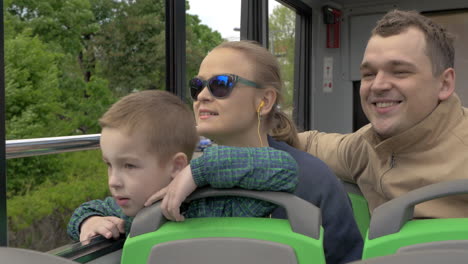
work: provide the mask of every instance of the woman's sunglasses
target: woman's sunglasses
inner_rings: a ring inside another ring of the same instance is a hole
[[[237,83],[242,83],[249,86],[260,88],[260,86],[254,82],[248,80],[233,74],[224,74],[220,75],[217,75],[207,80],[203,80],[197,77],[191,79],[189,83],[190,87],[190,91],[192,99],[196,101],[200,92],[206,87],[207,87],[212,96],[218,99],[222,99],[228,97]]]

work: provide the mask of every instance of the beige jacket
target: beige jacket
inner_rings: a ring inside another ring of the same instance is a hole
[[[345,134],[321,133],[317,131],[310,131],[299,134],[301,145],[305,150],[326,162],[338,176],[344,180],[357,183],[368,202],[371,211],[381,204],[414,189],[430,184],[442,181],[464,178],[468,178],[468,109],[462,107],[458,96],[454,94],[447,100],[443,102],[424,120],[412,128],[400,134],[382,141],[373,131],[370,124],[351,134]],[[443,218],[451,217],[468,217],[468,195],[463,195],[433,200],[416,206],[415,217]]]

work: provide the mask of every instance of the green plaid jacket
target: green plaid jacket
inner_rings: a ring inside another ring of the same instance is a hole
[[[268,191],[293,192],[298,182],[298,167],[294,158],[287,153],[270,147],[258,148],[245,148],[221,146],[213,146],[205,149],[202,156],[190,162],[193,178],[198,187],[209,186],[216,188],[232,188],[236,187],[253,190]],[[249,198],[233,197],[216,197],[196,200],[182,206],[181,210],[186,218],[205,217],[265,217],[277,207],[270,203]],[[67,226],[67,231],[72,240],[79,240],[80,224],[90,216],[115,216],[125,220],[128,234],[133,218],[125,215],[112,197],[108,197],[103,200],[94,200],[84,203],[75,210]]]

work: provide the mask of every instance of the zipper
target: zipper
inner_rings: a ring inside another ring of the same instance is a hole
[[[395,167],[395,155],[396,154],[392,153],[390,163],[390,169],[391,169]]]

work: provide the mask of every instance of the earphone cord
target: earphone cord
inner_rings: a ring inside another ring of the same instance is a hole
[[[262,148],[263,146],[263,142],[260,134],[260,130],[261,120],[260,111],[257,111],[258,115],[258,128],[257,126],[258,130],[257,128],[258,135],[260,142]]]

